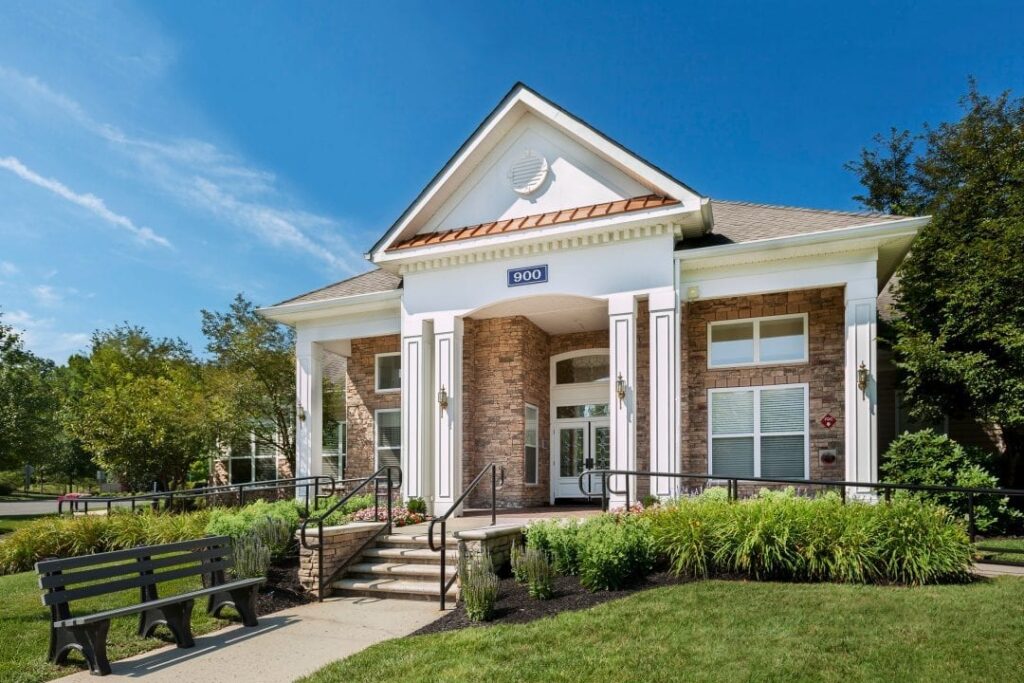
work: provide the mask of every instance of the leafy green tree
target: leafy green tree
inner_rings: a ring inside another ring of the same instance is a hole
[[[959,120],[924,129],[919,137],[893,132],[880,150],[867,150],[850,166],[868,192],[860,201],[871,208],[933,215],[930,225],[922,230],[898,275],[894,348],[911,408],[919,418],[934,419],[942,413],[971,416],[999,427],[1005,448],[1002,481],[1015,487],[1024,483],[1024,211],[1024,100],[1011,98],[1008,92],[993,98],[980,93],[973,81],[961,103],[963,114]]]
[[[227,312],[202,311],[202,330],[208,341],[207,350],[212,356],[209,379],[226,404],[226,422],[222,425],[221,436],[225,443],[235,439],[246,439],[252,433],[258,446],[274,448],[294,466],[295,456],[294,432],[295,426],[294,334],[291,329],[273,322],[259,315],[253,303],[238,294]]]
[[[27,464],[37,465],[43,462],[54,449],[60,430],[55,418],[60,401],[52,383],[55,367],[53,362],[39,357],[27,350],[20,334],[0,318],[0,469],[15,469]]]
[[[69,361],[69,398],[65,418],[68,431],[94,456],[97,463],[132,489],[147,489],[153,481],[165,488],[177,488],[186,484],[190,465],[206,456],[216,447],[215,426],[221,418],[219,402],[206,391],[202,367],[182,340],[153,339],[142,327],[123,326],[94,334],[89,357],[73,356]]]

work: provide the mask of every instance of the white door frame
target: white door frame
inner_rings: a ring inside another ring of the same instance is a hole
[[[549,503],[554,504],[556,497],[566,497],[556,495],[559,489],[560,471],[560,444],[558,440],[558,428],[573,423],[579,423],[585,428],[588,454],[592,428],[586,424],[598,421],[608,421],[607,417],[557,419],[557,408],[561,406],[591,404],[608,404],[609,380],[567,385],[556,385],[556,363],[562,360],[577,357],[603,354],[607,356],[609,352],[608,347],[599,347],[576,350],[555,355],[550,358],[550,396],[549,405],[551,429],[549,439]]]

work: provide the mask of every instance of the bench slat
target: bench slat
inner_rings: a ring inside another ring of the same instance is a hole
[[[213,562],[186,567],[158,573],[137,576],[129,579],[123,579],[67,590],[53,590],[43,595],[43,604],[47,606],[69,602],[75,600],[118,592],[130,589],[153,585],[176,579],[230,569],[234,565],[233,558],[227,558]]]
[[[161,545],[147,546],[66,558],[43,560],[36,563],[36,569],[38,573],[49,573],[70,569],[114,562],[120,560],[134,559],[140,557],[159,555],[188,550],[212,547],[230,547],[230,537],[224,536],[207,537]]]
[[[171,555],[164,555],[145,561],[130,561],[110,566],[105,566],[68,573],[47,574],[39,576],[39,587],[45,589],[60,588],[75,584],[123,575],[137,575],[141,572],[219,558],[228,558],[231,554],[230,548],[208,548],[201,551],[187,551]]]
[[[54,627],[78,626],[137,613],[153,608],[163,607],[212,594],[238,588],[256,585],[263,582],[264,578],[255,578],[251,579],[242,579],[165,598],[138,604],[58,621],[54,623]]]

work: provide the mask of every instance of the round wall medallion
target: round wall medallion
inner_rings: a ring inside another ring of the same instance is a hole
[[[508,179],[513,190],[520,195],[528,195],[538,189],[547,177],[549,168],[546,159],[531,150],[527,150],[522,157],[511,165],[508,171]]]

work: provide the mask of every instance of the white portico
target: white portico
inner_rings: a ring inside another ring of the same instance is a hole
[[[382,463],[401,462],[404,496],[423,498],[435,513],[447,510],[466,482],[488,463],[499,463],[507,473],[502,504],[527,506],[576,497],[574,476],[594,466],[665,473],[685,472],[743,476],[780,472],[791,478],[875,479],[877,468],[874,407],[875,299],[925,220],[711,201],[522,85],[517,84],[367,255],[378,269],[263,310],[266,315],[295,326],[297,332],[298,476],[317,473],[324,467],[324,421],[324,354],[347,358],[347,476],[366,476]],[[672,497],[680,484],[670,477],[654,477],[629,493]]]

